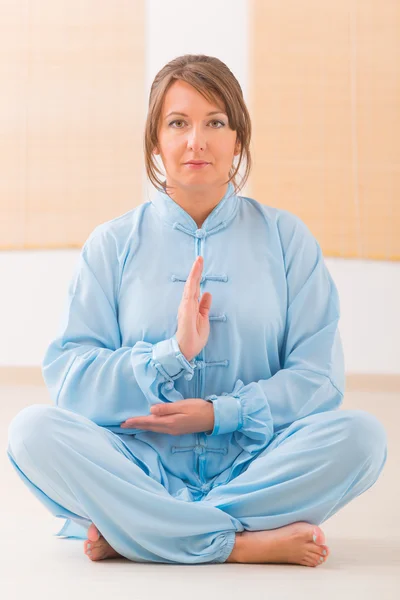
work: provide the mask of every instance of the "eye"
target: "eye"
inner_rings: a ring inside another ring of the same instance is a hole
[[[179,122],[177,123],[182,122],[184,121],[181,120],[175,120],[169,123],[169,126],[174,125],[172,124]],[[180,128],[179,126],[178,128]]]
[[[210,122],[218,123],[222,126],[220,127],[216,127],[218,128],[216,129],[221,128],[225,126],[225,123],[221,121],[217,120],[214,120]]]
[[[211,127],[216,129],[220,128],[225,127],[225,123],[221,121],[217,120],[213,120],[209,122],[212,123],[218,123],[222,126],[220,127]],[[171,126],[176,123],[182,123],[185,121],[177,119],[179,120],[175,120],[169,123],[169,126]],[[175,127],[178,128],[178,129],[183,127]]]

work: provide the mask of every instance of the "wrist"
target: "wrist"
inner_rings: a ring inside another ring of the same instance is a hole
[[[210,400],[205,400],[206,404],[208,405],[206,408],[208,415],[208,426],[207,431],[211,432],[214,430],[215,422],[215,418],[214,407],[213,402],[209,401]]]
[[[184,347],[183,346],[180,342],[178,337],[175,333],[175,338],[180,350],[180,351],[189,363],[190,362],[194,359],[195,355],[191,355],[185,351]]]

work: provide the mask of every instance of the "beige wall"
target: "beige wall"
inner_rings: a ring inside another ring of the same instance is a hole
[[[250,0],[250,72],[249,101],[254,126],[253,151],[255,162],[251,186],[251,195],[266,204],[289,210],[299,215],[308,225],[319,241],[326,256],[390,260],[400,261],[400,35],[400,3],[396,0],[347,1],[294,0],[287,3],[276,0]]]
[[[109,2],[93,0],[29,0],[23,4],[0,0],[0,78],[2,92],[0,96],[0,161],[2,173],[0,179],[0,250],[40,248],[79,248],[95,225],[124,213],[143,201],[143,147],[145,56],[144,0]]]

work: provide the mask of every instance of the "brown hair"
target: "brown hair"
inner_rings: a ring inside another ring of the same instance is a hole
[[[154,186],[161,191],[165,191],[164,183],[157,178],[156,172],[162,174],[155,161],[153,151],[158,144],[157,131],[165,94],[176,80],[181,80],[190,84],[204,97],[211,102],[217,99],[222,100],[228,119],[230,128],[237,132],[237,140],[240,144],[239,161],[236,168],[232,165],[227,183],[233,181],[236,195],[248,179],[252,164],[250,151],[251,129],[251,123],[250,116],[243,97],[243,93],[240,85],[236,78],[226,65],[219,59],[211,56],[187,54],[176,58],[168,63],[158,72],[153,81],[150,92],[148,113],[145,128],[144,140],[145,166],[148,177]],[[246,160],[246,169],[240,185],[236,183],[235,178],[239,170],[243,156]]]

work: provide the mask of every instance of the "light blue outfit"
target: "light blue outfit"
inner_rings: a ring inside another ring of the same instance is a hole
[[[374,484],[387,459],[387,435],[379,419],[364,410],[341,410],[345,385],[344,361],[338,325],[340,310],[337,290],[324,261],[320,246],[302,220],[290,212],[261,204],[252,198],[236,195],[230,182],[223,198],[200,227],[168,194],[156,190],[153,199],[95,228],[84,244],[69,290],[60,330],[43,358],[43,374],[53,405],[31,405],[19,412],[10,423],[8,455],[20,478],[53,515],[67,520],[57,535],[84,539],[92,521],[115,550],[130,560],[142,562],[186,563],[225,562],[233,548],[236,531],[278,528],[300,520],[319,525]],[[200,296],[206,291],[212,292],[209,340],[201,352],[189,363],[176,342],[177,314],[187,277],[198,254],[205,257]],[[173,402],[187,398],[201,398],[213,402],[215,423],[212,431],[174,436],[141,429],[120,429],[120,424],[131,417],[149,415],[152,404]]]

